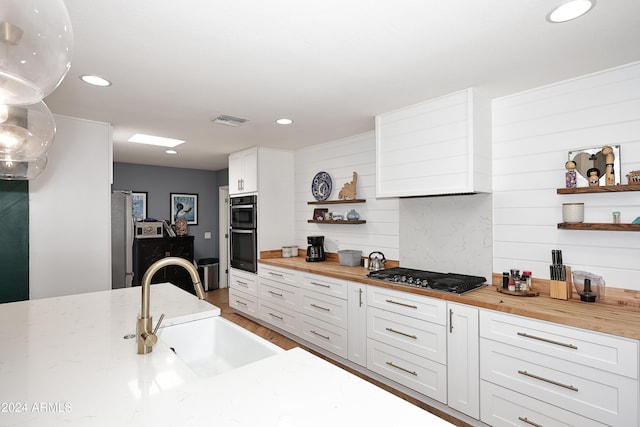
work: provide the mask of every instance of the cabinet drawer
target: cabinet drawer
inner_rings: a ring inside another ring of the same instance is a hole
[[[446,366],[398,349],[375,340],[368,338],[367,347],[367,368],[377,373],[438,401],[446,404],[447,388]]]
[[[573,427],[577,426],[584,427],[602,427],[606,425],[545,403],[485,381],[481,381],[481,420],[489,425],[497,427],[516,426],[544,426]]]
[[[269,302],[289,309],[295,311],[299,305],[299,288],[286,284],[261,277],[259,279],[259,297],[261,301]]]
[[[301,337],[306,340],[316,345],[341,357],[347,359],[348,355],[347,341],[347,330],[330,323],[302,314],[301,317]]]
[[[606,372],[593,367],[582,366],[568,361],[482,338],[480,343],[481,379],[523,394],[530,397],[565,409],[606,424],[618,426],[637,425],[638,411],[638,384],[636,380]]]
[[[347,327],[348,306],[347,301],[336,297],[304,289],[302,290],[301,305],[301,313],[305,314],[311,317],[316,318],[346,329]]]
[[[244,313],[255,318],[259,317],[258,316],[258,311],[257,298],[254,296],[232,288],[229,291],[229,305],[231,308]]]
[[[594,367],[601,370],[627,376],[634,379],[638,379],[638,341],[561,325],[543,321],[529,319],[518,316],[504,314],[488,310],[480,310],[480,333],[482,337],[513,345],[589,367]]]
[[[258,275],[265,278],[270,279],[289,284],[294,286],[298,286],[298,282],[297,271],[293,270],[269,265],[259,264],[258,267]]]
[[[446,301],[441,299],[431,298],[423,296],[381,287],[371,286],[367,294],[368,305],[389,311],[442,325],[446,325]]]
[[[299,314],[294,310],[287,309],[275,304],[274,304],[260,300],[259,305],[259,318],[264,321],[269,323],[274,326],[291,333],[297,335],[299,331]]]
[[[241,272],[234,269],[231,269],[229,277],[229,287],[236,289],[254,296],[257,296],[257,275],[249,273]]]
[[[374,307],[370,307],[367,314],[367,325],[368,337],[409,352],[421,357],[425,357],[436,362],[446,364],[446,353],[447,339],[445,326],[440,325],[387,311]]]
[[[348,293],[348,281],[330,277],[308,273],[302,274],[301,286],[304,288],[334,296],[343,299],[347,299]]]

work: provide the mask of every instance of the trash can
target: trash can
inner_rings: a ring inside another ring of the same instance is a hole
[[[205,291],[215,290],[219,288],[219,258],[204,258],[199,260],[198,261],[198,270],[201,282]]]

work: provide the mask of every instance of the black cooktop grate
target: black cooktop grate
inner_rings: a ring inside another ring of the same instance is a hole
[[[409,286],[429,289],[433,289],[460,294],[485,286],[486,277],[466,275],[451,273],[444,273],[399,267],[395,267],[388,269],[373,271],[368,274],[368,278]]]

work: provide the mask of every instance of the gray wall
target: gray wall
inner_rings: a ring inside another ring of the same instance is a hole
[[[163,167],[123,163],[114,163],[113,190],[126,190],[148,193],[147,206],[147,216],[159,220],[170,219],[170,193],[179,193],[198,194],[198,225],[189,225],[188,234],[195,237],[195,259],[218,257],[218,187],[228,185],[228,170],[213,171]],[[204,239],[205,232],[211,232],[211,239]]]

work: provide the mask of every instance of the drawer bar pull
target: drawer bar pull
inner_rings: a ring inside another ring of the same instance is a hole
[[[310,330],[311,333],[327,340],[330,340],[330,337],[328,336],[323,335],[319,333],[314,330]]]
[[[396,330],[392,328],[386,327],[388,328],[385,328],[387,331],[402,335],[413,339],[417,339],[417,336],[406,333],[399,331]]]
[[[568,385],[558,382],[533,374],[529,373],[525,371],[518,370],[518,373],[522,375],[526,376],[539,380],[555,385],[574,391],[578,392],[578,388],[575,387],[571,385]]]
[[[332,287],[329,285],[315,282],[311,281],[313,282],[309,282],[313,285],[319,286],[327,288],[328,288]]]
[[[270,316],[276,318],[280,320],[284,320],[284,318],[280,316],[276,315],[272,313],[268,313]]]
[[[535,423],[527,419],[529,418],[525,417],[518,417],[519,420],[531,425],[535,427],[543,427],[542,425]]]
[[[387,361],[386,364],[395,368],[401,370],[415,376],[419,375],[414,371],[411,371],[405,368],[399,366],[393,363],[394,362]]]
[[[243,286],[247,286],[249,285],[245,282],[238,280],[236,280],[236,283]]]
[[[578,349],[578,347],[572,344],[563,343],[561,342],[539,337],[522,332],[518,332],[517,334],[524,337],[541,341],[557,345],[567,347],[573,349]]]
[[[268,274],[274,276],[280,277],[284,277],[283,274],[278,273],[269,271]]]
[[[312,303],[313,304],[309,304],[313,307],[316,308],[329,312],[330,310],[330,308],[328,308],[322,307]]]
[[[244,302],[239,300],[236,300],[236,303],[244,306],[246,306],[248,305]]]
[[[283,297],[283,294],[278,293],[271,290],[268,291],[268,292],[273,295],[280,297]]]
[[[415,309],[419,308],[418,307],[414,305],[411,305],[399,302],[389,299],[387,299],[386,302],[390,303],[407,307]]]

